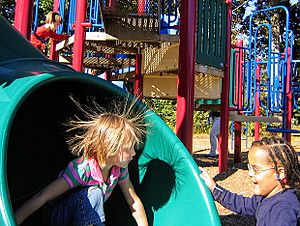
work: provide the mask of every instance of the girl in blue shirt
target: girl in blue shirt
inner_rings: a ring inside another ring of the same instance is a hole
[[[253,142],[248,154],[248,161],[249,175],[253,183],[254,196],[250,197],[245,197],[231,192],[216,184],[216,183],[203,168],[200,168],[201,172],[200,176],[212,192],[214,199],[220,203],[225,207],[237,213],[244,215],[250,215],[255,216],[257,221],[256,226],[293,226],[300,225],[300,204],[295,191],[298,190],[300,185],[300,166],[298,160],[298,156],[291,144],[280,138],[263,138],[262,140]]]

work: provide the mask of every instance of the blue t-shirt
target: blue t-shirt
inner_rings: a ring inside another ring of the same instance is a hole
[[[220,203],[225,207],[229,209],[234,212],[244,215],[248,215],[255,216],[257,221],[256,226],[295,226],[300,225],[300,204],[295,193],[295,189],[286,189],[268,198],[262,196],[254,195],[251,197],[245,197],[231,192],[217,185],[213,191],[213,195],[214,199]]]

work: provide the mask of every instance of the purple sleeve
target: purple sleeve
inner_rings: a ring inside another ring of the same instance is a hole
[[[256,212],[257,207],[263,197],[257,196],[247,197],[241,196],[243,195],[238,195],[227,190],[218,185],[214,188],[214,189],[212,193],[215,200],[217,201],[225,207],[236,213],[244,215],[249,215],[254,216]]]
[[[286,226],[296,226],[297,224],[297,213],[295,209],[290,206],[290,204],[280,202],[282,203],[277,203],[272,206],[272,208],[268,209],[268,213],[265,214],[266,217],[265,222],[266,222],[269,224],[267,225]]]

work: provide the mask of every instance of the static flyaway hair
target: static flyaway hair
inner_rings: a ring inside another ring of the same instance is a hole
[[[114,157],[119,151],[122,145],[128,143],[132,142],[133,145],[139,145],[141,144],[146,133],[146,127],[149,125],[145,122],[145,118],[149,114],[149,110],[140,104],[137,99],[133,98],[133,99],[128,98],[115,100],[108,110],[100,106],[96,103],[95,99],[90,98],[89,105],[83,106],[77,101],[70,97],[84,115],[84,119],[80,119],[77,115],[75,119],[71,119],[67,124],[68,128],[67,133],[72,132],[72,136],[68,136],[67,141],[70,147],[72,154],[79,156],[82,155],[88,158],[96,155],[100,162],[104,162],[108,158]]]

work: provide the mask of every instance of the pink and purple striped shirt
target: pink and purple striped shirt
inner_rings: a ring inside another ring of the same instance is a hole
[[[110,174],[106,182],[103,179],[102,173],[99,165],[97,160],[92,158],[88,159],[80,157],[72,161],[71,161],[61,175],[67,182],[71,188],[78,186],[98,186],[102,190],[105,195],[105,202],[112,192],[113,189],[117,183],[122,184],[127,182],[129,178],[128,168],[121,168],[117,166],[113,166],[110,172]]]

